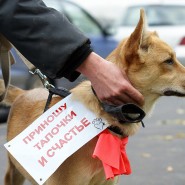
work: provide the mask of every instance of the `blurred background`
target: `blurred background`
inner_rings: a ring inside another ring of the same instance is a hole
[[[173,47],[180,62],[185,66],[185,0],[138,0],[140,1],[131,0],[127,1],[119,0],[44,0],[47,6],[54,8],[65,14],[71,23],[75,25],[91,39],[93,50],[104,58],[115,48],[120,41],[131,34],[139,19],[139,12],[140,8],[144,8],[146,13],[149,30],[155,30],[163,40]],[[145,119],[146,128],[141,130],[141,132],[132,138],[128,146],[128,151],[133,169],[133,174],[130,176],[123,176],[120,181],[120,184],[129,185],[185,185],[185,162],[184,158],[185,152],[185,100],[182,98],[164,98],[157,103],[153,112],[150,117]],[[13,49],[12,52],[16,60],[16,64],[11,67],[11,83],[19,87],[26,89],[30,89],[36,87],[41,86],[40,80],[36,77],[31,75],[28,70],[17,55]],[[1,156],[0,160],[3,165],[0,165],[0,171],[3,172],[0,178],[0,184],[3,184],[3,178],[6,165],[6,152],[3,146],[5,142],[6,122],[9,110],[10,108],[0,105],[0,138],[1,136],[0,145],[1,145],[0,152]],[[55,85],[65,87],[69,89],[79,83],[85,77],[81,76],[76,81],[72,83],[64,79],[58,79],[51,82]],[[2,74],[0,71],[0,78]]]
[[[139,14],[140,8],[144,8],[147,16],[147,20],[149,27],[148,29],[152,31],[155,30],[163,40],[173,47],[180,62],[185,66],[185,0],[141,0],[136,2],[135,0],[124,1],[120,0],[100,0],[102,1],[94,0],[43,0],[48,6],[56,9],[65,14],[71,23],[75,25],[85,34],[90,38],[94,51],[105,58],[117,45],[120,41],[131,34],[135,27],[139,19]],[[27,69],[16,54],[14,50],[12,50],[17,62],[16,64],[12,66],[12,83],[21,87],[28,89],[39,86],[41,84],[37,79],[32,77],[27,71]],[[61,85],[66,86],[66,83],[63,84],[60,79],[52,82],[59,86]],[[73,83],[68,83],[66,87],[71,88]]]

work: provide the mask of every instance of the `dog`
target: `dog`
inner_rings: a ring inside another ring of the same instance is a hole
[[[133,86],[141,92],[145,99],[145,102],[142,108],[147,114],[150,111],[157,99],[162,96],[174,96],[185,97],[185,67],[178,61],[172,48],[160,39],[156,32],[151,32],[147,30],[146,20],[144,10],[141,10],[139,22],[132,34],[121,42],[118,46],[106,59],[116,64],[120,69],[125,71]],[[44,184],[49,185],[113,185],[116,183],[117,179],[106,180],[101,162],[97,159],[92,158],[92,153],[97,141],[97,137],[95,137],[67,159]],[[10,85],[6,98],[3,103],[12,106],[8,120],[8,126],[7,139],[8,141],[12,139],[32,123],[37,118],[42,114],[49,93],[44,88],[29,90],[23,90]],[[101,117],[107,120],[107,122],[111,125],[119,128],[124,135],[130,136],[135,134],[139,130],[141,123],[130,124],[126,123],[122,124],[114,117],[105,112],[102,108],[97,98],[92,91],[90,81],[84,81],[71,90],[75,98],[81,101],[86,107],[95,112]],[[22,185],[26,177],[33,184],[37,184],[34,180],[13,157],[9,153],[9,166],[5,176],[4,185]],[[62,99],[60,96],[54,96],[51,102],[51,106],[53,105]],[[3,91],[3,83],[1,80],[0,88],[0,92]],[[112,132],[113,135],[122,136]]]

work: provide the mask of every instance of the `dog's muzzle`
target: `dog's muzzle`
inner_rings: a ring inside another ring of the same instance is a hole
[[[102,106],[104,110],[105,111],[110,114],[114,117],[118,119],[120,123],[134,123],[141,122],[145,116],[145,112],[139,107],[136,105],[131,103],[125,104],[118,106],[110,105],[105,103],[101,103]]]
[[[100,101],[97,96],[95,91],[91,85],[91,88],[94,94],[97,98],[105,112],[109,113],[111,115],[117,119],[121,124],[128,123],[136,123],[141,122],[143,127],[145,127],[143,122],[142,121],[146,114],[145,113],[140,107],[132,103],[125,104],[118,106],[108,104]]]

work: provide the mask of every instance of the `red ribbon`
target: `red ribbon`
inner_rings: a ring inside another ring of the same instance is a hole
[[[107,129],[100,133],[99,136],[93,155],[94,159],[96,157],[100,159],[102,162],[104,169],[106,177],[106,179],[114,178],[115,176],[123,174],[128,175],[131,173],[131,169],[129,160],[126,153],[126,145],[128,142],[128,137],[121,139],[118,137],[114,135],[112,135]]]

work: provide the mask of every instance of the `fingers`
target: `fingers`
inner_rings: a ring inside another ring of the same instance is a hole
[[[115,105],[121,105],[127,103],[133,103],[138,105],[141,106],[144,104],[144,99],[141,93],[137,90],[128,82],[126,84],[125,82],[121,89],[119,88],[114,87],[113,89],[109,89],[109,91],[103,92],[102,93],[102,89],[95,89],[97,95],[100,100],[101,101],[108,104]]]
[[[127,89],[126,93],[128,97],[129,98],[127,99],[133,103],[137,104],[141,106],[143,106],[144,102],[144,98],[142,94],[136,89],[132,86],[130,85],[131,86],[127,87]]]
[[[133,98],[130,98],[127,94],[123,93],[124,94],[119,94],[121,95],[107,97],[102,99],[102,102],[112,105],[121,105],[127,103],[136,103],[131,99]]]
[[[128,103],[133,103],[138,105],[141,106],[144,104],[144,100],[142,94],[140,97],[139,95],[139,99],[137,96],[132,96],[134,95],[130,96],[132,95],[126,93],[122,94],[120,96],[114,97],[110,97],[106,99],[104,98],[102,101],[108,104],[116,105],[120,105]]]

